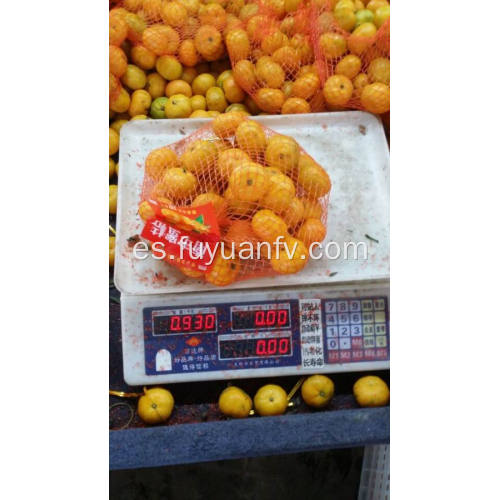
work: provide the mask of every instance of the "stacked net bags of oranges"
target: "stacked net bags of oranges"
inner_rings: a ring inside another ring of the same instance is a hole
[[[390,108],[390,6],[387,0],[315,0],[311,7],[312,11],[311,38],[315,51],[316,65],[322,85],[326,105],[328,110],[359,109],[381,114],[388,112]]]
[[[297,1],[261,0],[254,10],[243,17],[244,24],[228,31],[224,38],[233,68],[233,74],[238,84],[251,94],[258,107],[267,113],[282,113],[286,114],[305,113],[324,109],[318,72],[314,65],[314,54],[312,42],[309,36],[310,22],[308,18],[309,10]]]
[[[215,212],[221,233],[221,242],[212,265],[206,272],[179,266],[180,270],[189,277],[201,279],[218,286],[228,285],[235,281],[260,276],[298,273],[308,264],[310,244],[323,241],[326,235],[327,209],[331,183],[328,173],[291,137],[279,134],[249,118],[242,112],[231,112],[217,116],[214,120],[183,140],[151,151],[146,158],[142,201],[139,207],[139,215],[145,222],[155,216],[154,203],[168,210],[178,207],[195,207],[211,204]]]

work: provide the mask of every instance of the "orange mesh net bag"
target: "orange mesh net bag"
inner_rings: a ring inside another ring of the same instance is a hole
[[[311,4],[311,38],[314,48],[316,64],[323,89],[327,110],[360,109],[379,114],[388,112],[390,108],[390,34],[389,5],[386,0],[372,0],[365,2],[366,6],[355,11],[351,7],[351,0],[317,0]]]
[[[331,182],[327,172],[290,137],[279,134],[246,117],[245,113],[231,112],[217,116],[214,120],[181,141],[151,151],[145,161],[145,175],[139,214],[147,226],[156,218],[163,218],[181,229],[202,234],[211,231],[197,220],[190,220],[183,214],[210,206],[219,226],[220,242],[212,265],[205,270],[176,259],[166,261],[175,265],[187,276],[204,279],[208,282],[220,286],[255,277],[299,272],[307,265],[310,245],[323,240],[326,235],[327,211]]]
[[[225,41],[232,65],[235,80],[244,90],[250,94],[257,105],[264,112],[273,114],[277,113],[292,114],[324,110],[318,70],[314,65],[314,56],[313,45],[309,35],[309,9],[298,2],[286,2],[282,0],[262,0],[258,3],[247,4],[240,12],[241,25],[226,31]]]

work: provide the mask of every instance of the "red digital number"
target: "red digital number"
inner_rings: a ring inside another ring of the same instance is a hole
[[[288,353],[289,345],[289,339],[287,338],[281,338],[279,342],[279,346],[278,348],[279,354],[286,354]]]
[[[256,354],[259,355],[265,355],[267,354],[266,345],[266,341],[263,339],[261,339],[257,341]]]
[[[211,330],[214,328],[215,324],[215,315],[213,314],[209,314],[205,316],[205,330]]]
[[[269,310],[266,315],[266,320],[267,326],[274,326],[276,321],[276,311],[274,310]]]
[[[276,353],[277,349],[277,339],[273,338],[268,340],[268,353],[269,355],[273,355]]]
[[[192,316],[188,315],[182,317],[182,326],[184,331],[188,331],[191,330],[192,322]]]
[[[278,317],[277,324],[278,326],[282,326],[288,323],[288,311],[286,310],[279,310],[278,313]]]
[[[194,330],[198,331],[203,329],[203,315],[201,314],[196,314],[195,317]]]
[[[180,316],[172,316],[171,319],[171,330],[174,331],[179,331],[181,330],[180,321]]]
[[[264,311],[258,311],[256,312],[255,325],[258,326],[265,326],[266,324],[265,319],[265,315]]]

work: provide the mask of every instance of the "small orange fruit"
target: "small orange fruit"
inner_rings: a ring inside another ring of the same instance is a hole
[[[334,59],[342,56],[346,52],[347,48],[347,43],[344,37],[339,33],[328,32],[320,36],[319,42],[319,46],[323,54],[326,59]]]
[[[286,234],[283,245],[278,249],[278,257],[276,257],[276,252],[273,251],[271,255],[270,263],[273,270],[280,274],[291,274],[296,273],[303,269],[307,263],[309,256],[308,251],[303,242]]]
[[[218,116],[213,120],[212,125],[214,132],[217,136],[221,138],[225,138],[230,137],[234,135],[237,128],[241,122],[245,119],[245,115],[241,112],[233,111],[234,112],[225,113]]]
[[[249,20],[249,19],[257,14],[259,10],[259,5],[256,3],[247,3],[240,9],[239,16],[240,20],[245,22]]]
[[[182,199],[190,196],[195,192],[197,185],[197,181],[194,175],[184,168],[174,167],[166,170],[159,184],[155,185],[155,194],[158,196],[174,199]]]
[[[287,225],[284,220],[271,210],[267,209],[261,209],[252,218],[251,225],[254,232],[262,241],[274,242],[278,236],[285,236],[287,233]]]
[[[255,72],[257,80],[261,86],[270,88],[279,89],[281,88],[285,80],[285,73],[281,66],[269,57],[262,57],[257,62]]]
[[[121,87],[114,98],[110,104],[110,109],[117,113],[123,113],[127,111],[130,105],[130,96],[128,92],[122,87]]]
[[[298,183],[309,198],[319,198],[327,194],[331,188],[331,181],[326,171],[309,156],[303,153],[300,153],[297,181]]]
[[[252,229],[251,224],[248,220],[237,220],[232,222],[224,236],[223,240],[230,249],[234,243],[235,252],[239,252],[241,250],[249,247],[244,243],[249,243],[254,245],[254,251],[257,251],[257,247],[258,239]]]
[[[217,218],[221,218],[224,214],[226,209],[227,203],[225,199],[217,194],[210,192],[206,193],[202,193],[195,198],[191,204],[192,207],[196,207],[205,205],[211,203],[214,209]]]
[[[119,78],[124,75],[127,69],[127,57],[124,51],[120,48],[111,44],[109,47],[109,69],[111,73],[115,76]]]
[[[243,101],[245,97],[245,94],[243,90],[237,83],[234,77],[232,75],[225,79],[222,85],[223,90],[226,98],[228,102],[233,103],[239,103]]]
[[[266,34],[270,33],[272,29],[277,29],[277,24],[273,18],[265,14],[259,14],[250,18],[246,26],[246,30],[251,40],[256,43],[261,43]]]
[[[249,413],[252,408],[252,399],[241,389],[234,386],[230,386],[223,390],[219,397],[218,404],[220,411],[225,415],[235,418],[243,418],[248,417]]]
[[[226,12],[235,16],[238,16],[242,8],[245,4],[245,0],[228,0],[226,7]]]
[[[226,34],[225,38],[226,46],[228,51],[231,56],[231,59],[235,62],[249,57],[251,48],[249,39],[246,31],[242,29],[235,29]]]
[[[222,37],[217,28],[211,25],[202,25],[197,31],[194,40],[197,51],[208,61],[212,61],[218,59],[222,45]],[[215,5],[214,3],[209,5]]]
[[[347,45],[351,53],[358,55],[362,54],[366,50],[374,43],[377,30],[376,26],[370,22],[366,22],[358,26],[352,33],[348,39]]]
[[[296,237],[302,241],[303,241],[307,248],[314,242],[319,242],[323,241],[326,235],[326,228],[319,219],[311,218],[307,218],[297,232]]]
[[[176,57],[172,55],[163,55],[157,58],[156,65],[156,69],[159,74],[164,78],[169,81],[179,79],[182,75],[182,65]]]
[[[289,178],[281,174],[282,175],[275,175],[270,177],[273,181],[270,185],[266,194],[260,202],[260,206],[271,210],[278,214],[286,211],[290,203],[290,199],[295,196],[295,187]]]
[[[191,97],[191,107],[193,111],[202,110],[206,110],[206,100],[204,96],[198,95],[194,95],[196,96]]]
[[[179,166],[179,160],[175,152],[166,146],[152,150],[148,155],[145,162],[145,171],[147,176],[151,177],[155,180],[160,180],[164,173],[167,169]]]
[[[197,17],[189,16],[183,26],[181,27],[180,32],[181,38],[185,40],[188,39],[193,39],[200,26],[200,23]]]
[[[218,152],[217,146],[213,141],[201,139],[199,139],[189,145],[185,152],[181,155],[180,160],[182,166],[189,171],[198,175],[212,168],[217,160]]]
[[[171,1],[163,2],[162,11],[161,13],[164,23],[171,26],[175,28],[179,28],[184,25],[188,17],[188,12],[186,8],[178,2]]]
[[[289,44],[288,37],[278,29],[275,32],[264,37],[261,43],[261,48],[265,54],[270,55],[274,53],[277,50]]]
[[[337,64],[335,68],[335,74],[343,75],[352,80],[357,76],[361,69],[362,62],[360,58],[353,54],[349,54],[341,59]]]
[[[311,112],[311,108],[309,104],[305,99],[297,97],[289,97],[284,103],[281,110],[281,114],[292,114],[309,113]]]
[[[265,153],[265,160],[267,165],[271,167],[276,167],[284,173],[289,174],[293,172],[293,170],[297,168],[299,160],[300,149],[296,141],[291,137],[277,134],[269,137]]]
[[[390,396],[388,385],[380,377],[374,376],[364,376],[357,380],[353,387],[353,393],[358,404],[363,407],[375,407],[384,406],[388,404]]]
[[[309,64],[313,62],[314,58],[314,52],[312,47],[309,41],[305,35],[301,33],[296,33],[290,41],[290,45],[298,50],[301,60],[301,64]]]
[[[327,104],[333,106],[343,106],[347,104],[351,98],[353,91],[353,86],[350,79],[343,75],[333,75],[325,83],[323,93]]]
[[[264,196],[268,188],[267,178],[264,167],[256,162],[241,162],[234,168],[229,178],[229,188],[236,199],[248,202],[256,202]]]
[[[162,0],[142,0],[142,9],[144,14],[146,18],[149,22],[156,22],[161,20],[162,4]]]
[[[179,47],[178,52],[178,56],[179,60],[184,66],[191,67],[195,66],[199,60],[199,55],[196,49],[194,41],[190,39],[182,41]]]
[[[156,60],[157,56],[151,51],[141,44],[137,44],[131,48],[131,58],[134,63],[139,67],[144,70],[149,70],[155,67]]]
[[[255,94],[254,98],[258,106],[264,111],[270,113],[279,113],[285,101],[285,95],[281,90],[272,88],[261,88]]]
[[[206,110],[202,109],[195,109],[189,116],[189,118],[210,118],[210,116]]]
[[[353,9],[349,7],[344,7],[335,9],[334,13],[334,17],[339,27],[345,31],[351,31],[355,26],[357,21],[356,16]]]
[[[191,85],[194,80],[194,79],[198,74],[195,68],[193,67],[183,67],[182,76],[181,74],[181,79],[185,81]]]
[[[142,35],[147,26],[145,19],[138,15],[130,12],[123,16],[128,28],[127,35],[127,39],[133,43],[140,43],[142,40]]]
[[[329,377],[322,375],[314,375],[307,378],[301,386],[301,395],[306,404],[312,407],[321,408],[326,407],[333,397],[334,393],[334,384]]]
[[[223,7],[216,3],[210,3],[206,5],[201,5],[198,12],[198,15],[201,25],[209,25],[214,27],[220,31],[225,27],[227,14]]]
[[[298,50],[293,47],[289,46],[285,46],[278,49],[272,53],[272,59],[282,67],[286,74],[293,76],[299,70],[301,62],[300,57]]]
[[[284,220],[288,227],[293,228],[297,226],[301,222],[304,217],[304,205],[302,201],[298,198],[294,196],[289,203],[288,207],[282,212],[282,216]]]
[[[168,420],[174,408],[174,399],[170,391],[159,387],[155,387],[150,389],[145,389],[145,394],[140,397],[138,403],[137,412],[140,418],[147,424],[155,424],[162,423]]]
[[[355,90],[361,89],[370,83],[368,75],[365,73],[359,73],[353,80],[353,86]]]
[[[166,80],[158,73],[151,73],[147,75],[147,80],[145,90],[151,95],[152,99],[156,99],[156,98],[164,96],[164,92],[166,84]]]
[[[201,95],[205,96],[209,88],[215,86],[216,82],[215,78],[211,74],[207,73],[201,73],[196,76],[192,82],[191,87],[192,85],[192,90],[195,95]]]
[[[176,94],[181,94],[191,98],[192,94],[192,90],[190,85],[186,82],[182,80],[172,80],[166,85],[165,90],[165,94],[168,98]]]
[[[381,114],[390,110],[390,87],[381,82],[376,82],[365,86],[362,90],[361,97],[361,104],[369,112]]]
[[[226,259],[222,257],[220,250],[214,260],[213,264],[205,275],[206,281],[217,286],[227,286],[235,281],[240,269],[240,263],[238,258],[230,259],[232,258]]]
[[[239,60],[235,65],[233,71],[233,75],[237,83],[244,88],[250,91],[257,86],[257,81],[255,72],[255,68],[252,62],[248,60]]]
[[[379,57],[372,60],[368,67],[367,74],[371,82],[379,82],[389,86],[390,82],[390,60],[386,58]]]
[[[292,87],[292,97],[299,97],[305,99],[309,99],[319,90],[320,86],[320,81],[319,77],[315,74],[311,72],[299,77],[293,82]]]
[[[222,89],[216,86],[215,86],[208,89],[206,93],[206,102],[208,110],[212,111],[216,111],[220,113],[224,112],[228,105],[226,100],[225,95]]]
[[[142,42],[144,46],[158,56],[166,55],[167,54],[172,55],[176,53],[180,43],[180,39],[178,34],[172,27],[164,25],[154,25],[145,29],[142,35]]]
[[[284,414],[288,405],[287,395],[283,388],[277,385],[269,384],[260,388],[254,396],[254,405],[257,413],[262,416],[272,416]]]
[[[243,163],[247,163],[251,161],[250,157],[243,151],[239,149],[235,148],[231,148],[221,152],[218,157],[217,163],[219,172],[222,178],[229,179],[229,178],[233,171],[238,165]],[[226,115],[221,114],[220,117],[224,116]]]
[[[109,20],[109,44],[114,45],[118,47],[122,44],[127,36],[128,31],[128,27],[123,17],[116,15],[114,16],[110,15]]]
[[[236,144],[252,158],[256,158],[261,153],[263,153],[266,147],[267,141],[265,133],[262,127],[257,122],[249,120],[244,120],[236,129],[235,134]]]

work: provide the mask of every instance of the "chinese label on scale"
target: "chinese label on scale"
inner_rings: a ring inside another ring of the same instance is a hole
[[[323,337],[321,323],[321,299],[299,300],[300,320],[300,325],[302,368],[312,369],[324,366]]]

